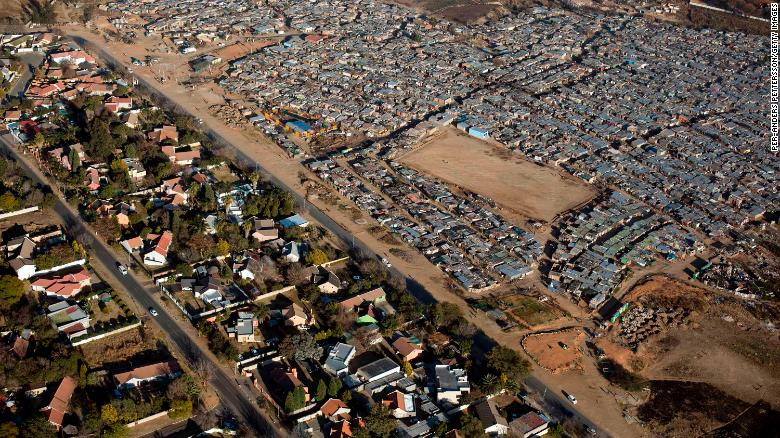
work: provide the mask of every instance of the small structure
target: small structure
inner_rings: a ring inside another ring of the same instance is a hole
[[[337,376],[342,376],[348,373],[348,364],[354,356],[356,352],[355,346],[339,342],[331,349],[324,364],[324,369],[329,372]]]
[[[77,386],[77,379],[66,375],[62,380],[49,404],[41,410],[47,418],[49,422],[55,426],[59,430],[63,424],[64,417],[68,410],[70,401]]]
[[[166,379],[172,379],[181,375],[181,370],[177,361],[172,359],[170,360],[161,362],[135,368],[123,373],[114,374],[113,379],[116,386],[119,389],[135,387],[147,382]]]

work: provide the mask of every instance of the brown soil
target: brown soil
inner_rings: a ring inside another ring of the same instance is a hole
[[[467,135],[453,128],[444,128],[440,134],[426,144],[403,157],[401,161],[414,168],[453,184],[488,197],[504,207],[529,218],[550,221],[557,215],[590,200],[596,194],[596,190],[586,184],[565,176],[553,168],[537,165],[515,156],[507,149],[493,142],[483,141]]]
[[[582,352],[580,345],[584,339],[584,335],[582,331],[578,329],[574,329],[565,331],[535,335],[530,335],[523,340],[522,345],[526,352],[541,366],[557,374],[563,372],[573,369],[579,368],[579,363],[582,357]],[[564,344],[569,348],[565,349],[560,344]]]

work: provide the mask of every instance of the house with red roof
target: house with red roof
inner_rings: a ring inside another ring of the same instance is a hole
[[[66,375],[62,380],[49,404],[41,410],[47,418],[49,422],[55,426],[58,430],[62,427],[65,415],[69,408],[70,401],[77,386],[77,379]]]
[[[165,140],[169,139],[178,142],[178,133],[176,127],[171,125],[165,125],[156,129],[146,134],[149,139],[159,143]]]
[[[348,420],[350,419],[350,414],[351,410],[342,400],[334,398],[329,398],[320,408],[320,414],[331,421]]]
[[[68,51],[52,53],[50,56],[50,61],[60,64],[67,62],[76,65],[86,62],[94,64],[96,59],[85,52],[80,50],[74,50],[72,51]]]
[[[116,113],[123,110],[128,110],[132,108],[133,101],[131,97],[125,97],[111,96],[104,104],[104,108],[108,111],[112,113]]]
[[[83,267],[79,271],[72,273],[61,275],[53,275],[39,278],[32,282],[31,285],[33,291],[44,292],[47,296],[63,298],[64,299],[69,298],[79,293],[84,287],[91,285],[91,279],[89,273]]]
[[[143,263],[150,266],[164,266],[167,262],[168,251],[172,242],[173,236],[169,230],[165,230],[160,236],[149,234],[146,239],[150,241],[150,245],[146,245],[151,249],[144,253]]]
[[[420,346],[410,341],[410,339],[406,337],[401,337],[394,341],[392,345],[395,350],[401,357],[404,361],[408,362],[412,361],[421,355],[423,351]]]
[[[157,380],[170,379],[174,379],[181,375],[181,368],[176,360],[173,359],[165,361],[151,364],[134,368],[124,372],[114,374],[113,379],[117,388],[126,388],[135,387],[144,383]]]

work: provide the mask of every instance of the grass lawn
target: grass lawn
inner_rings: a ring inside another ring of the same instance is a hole
[[[534,326],[546,323],[554,320],[559,317],[553,308],[533,297],[521,296],[516,296],[508,300],[511,304],[511,313],[528,325]]]

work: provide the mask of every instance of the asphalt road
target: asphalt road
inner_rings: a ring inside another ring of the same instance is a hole
[[[63,198],[57,200],[52,210],[60,217],[69,234],[76,237],[90,247],[90,263],[97,265],[110,275],[111,284],[120,284],[141,310],[153,307],[158,310],[158,316],[146,319],[157,324],[173,343],[183,358],[193,366],[201,366],[205,363],[209,371],[209,382],[216,391],[223,405],[257,436],[286,436],[285,431],[277,431],[257,408],[252,394],[244,389],[238,389],[236,378],[228,373],[186,333],[179,324],[189,324],[185,322],[180,322],[169,315],[166,309],[158,305],[154,295],[158,294],[156,289],[143,286],[132,274],[124,276],[119,273],[117,267],[118,260],[111,249],[100,239],[95,237],[95,232],[86,225],[78,214]],[[9,133],[0,137],[4,155],[14,160],[33,181],[46,186],[50,186],[46,178],[23,157],[19,153],[13,146],[17,143]]]
[[[33,53],[28,53],[17,55],[20,61],[27,64],[27,66],[23,68],[19,77],[15,79],[15,82],[12,88],[8,91],[7,96],[10,97],[19,97],[23,92],[27,84],[32,77],[34,68],[41,64],[43,60],[43,55],[34,51]]]

